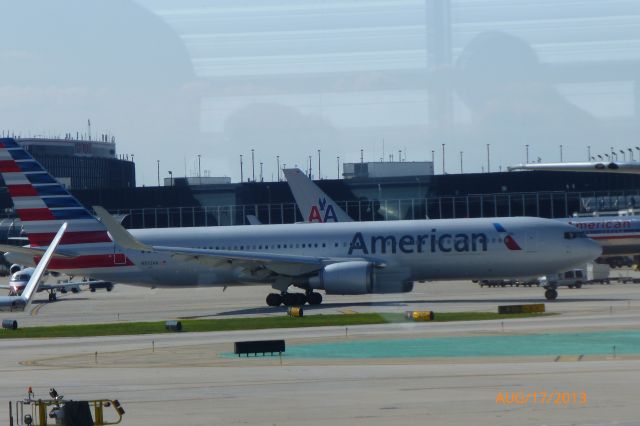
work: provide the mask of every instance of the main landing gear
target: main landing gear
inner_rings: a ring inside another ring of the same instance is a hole
[[[279,306],[282,304],[286,306],[301,306],[307,303],[310,305],[319,305],[322,301],[322,294],[311,291],[307,291],[305,294],[301,293],[292,293],[284,292],[280,294],[276,293],[271,293],[267,296],[266,301],[267,305],[272,307]]]
[[[55,291],[53,291],[49,293],[48,298],[50,302],[53,302],[57,300],[57,295]]]
[[[557,298],[558,294],[556,289],[554,288],[547,288],[545,292],[545,298],[548,300],[554,300]]]

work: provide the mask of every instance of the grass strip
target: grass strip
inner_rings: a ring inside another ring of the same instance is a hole
[[[361,313],[354,314],[309,315],[301,317],[275,316],[236,318],[216,319],[180,320],[182,325],[182,332],[199,332],[253,330],[277,328],[287,328],[364,325],[408,322],[405,318],[403,313]],[[155,322],[128,322],[95,324],[43,326],[20,328],[16,330],[0,329],[0,338],[40,338],[127,335],[174,333],[166,330],[164,320]],[[502,314],[487,312],[436,312],[433,322],[464,321],[492,320],[543,316],[548,314],[531,313],[515,314]]]

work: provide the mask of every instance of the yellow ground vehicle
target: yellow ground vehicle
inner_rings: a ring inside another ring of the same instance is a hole
[[[15,419],[13,408],[14,404],[10,402],[10,411],[9,426],[45,426],[49,425],[64,426],[102,426],[120,424],[125,412],[118,400],[101,399],[93,400],[66,400],[52,387],[49,392],[50,398],[46,399],[36,398],[29,387],[27,398],[15,402]],[[112,408],[115,413],[106,414],[107,408]]]

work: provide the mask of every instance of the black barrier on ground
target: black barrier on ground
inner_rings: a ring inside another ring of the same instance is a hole
[[[18,327],[18,322],[15,320],[2,320],[2,328],[7,329],[16,330]]]
[[[244,354],[248,356],[253,353],[256,357],[261,352],[263,356],[268,353],[274,355],[275,353],[280,354],[285,351],[285,340],[265,340],[263,341],[253,341],[235,342],[234,347],[234,353],[240,356]]]
[[[182,326],[180,321],[174,320],[170,320],[165,322],[165,329],[169,331],[180,331],[182,330]]]

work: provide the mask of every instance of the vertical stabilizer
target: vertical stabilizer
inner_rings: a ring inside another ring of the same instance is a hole
[[[284,169],[283,171],[296,202],[305,222],[315,222],[319,223],[330,222],[353,222],[352,218],[299,169],[295,168],[293,169]]]

